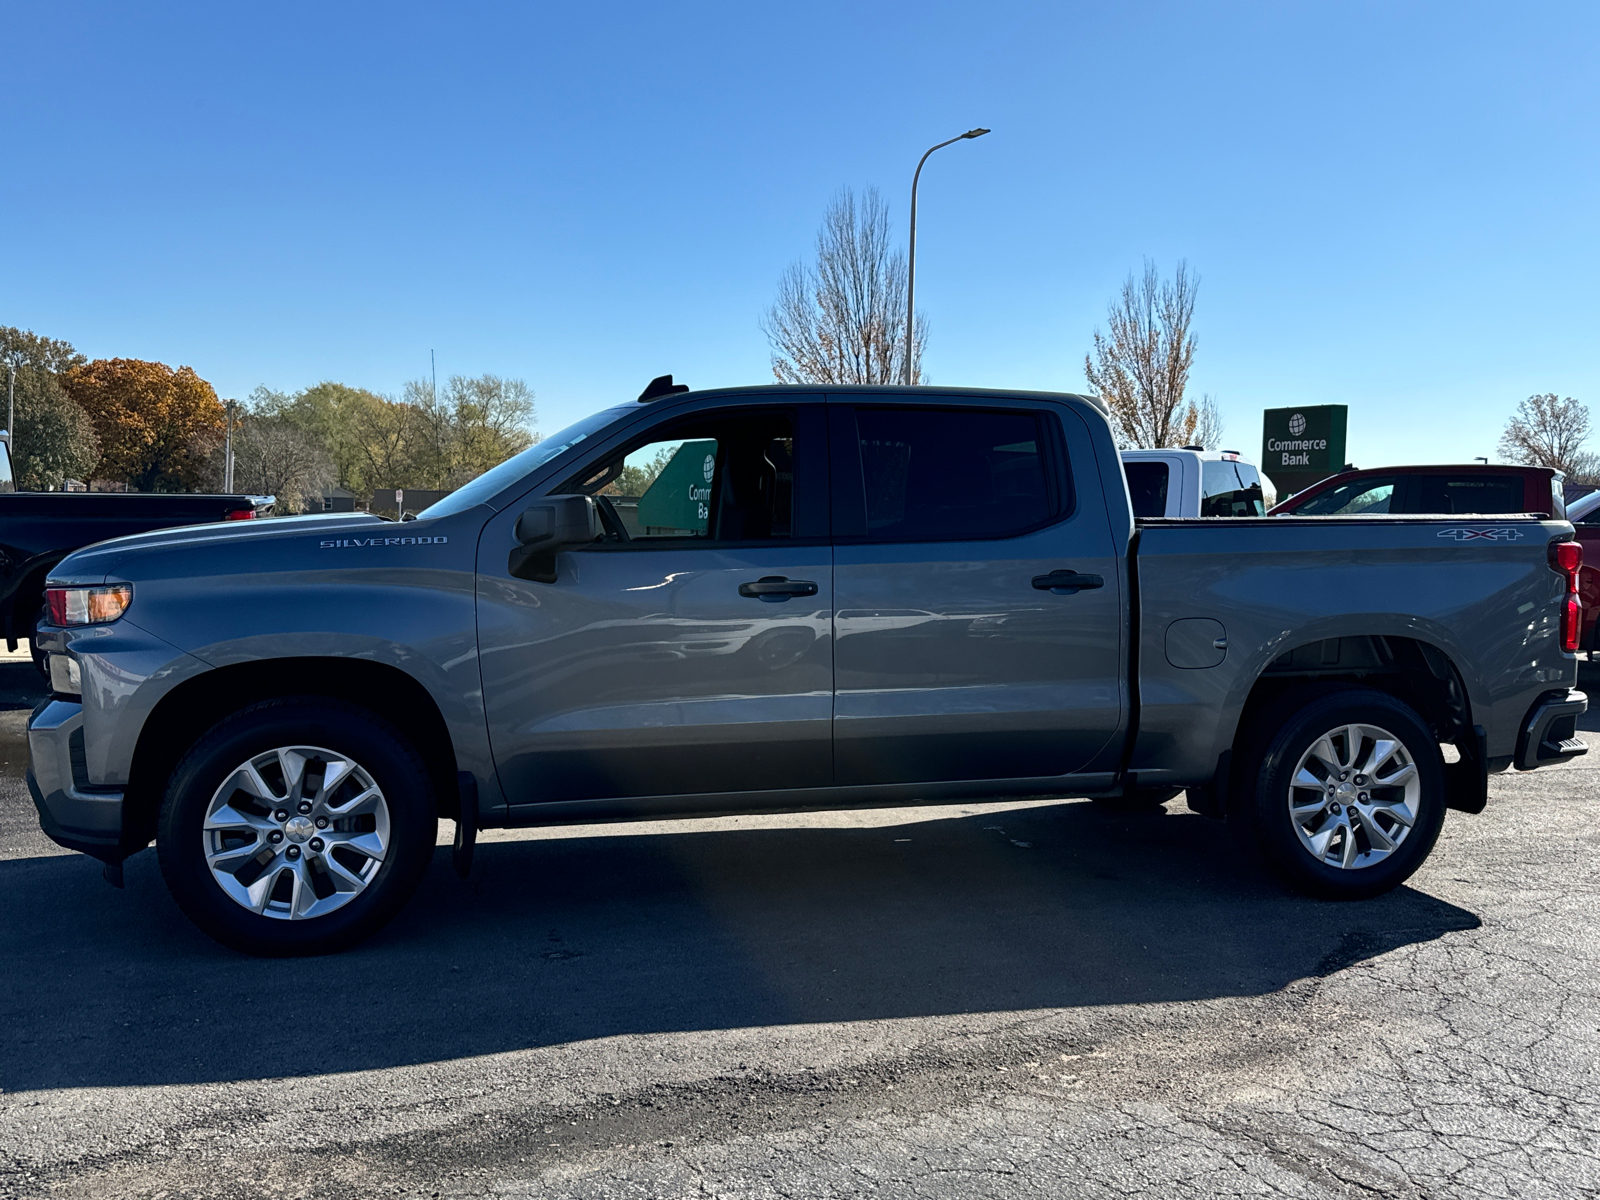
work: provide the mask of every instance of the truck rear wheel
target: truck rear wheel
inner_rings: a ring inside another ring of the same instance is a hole
[[[356,706],[313,696],[263,701],[229,717],[200,738],[171,775],[156,838],[163,875],[178,905],[206,934],[235,949],[261,955],[316,954],[342,949],[373,933],[395,915],[415,891],[432,857],[438,823],[427,773],[415,749],[389,723]]]
[[[1389,694],[1370,689],[1350,688],[1322,695],[1303,704],[1277,730],[1255,741],[1259,758],[1253,790],[1240,811],[1269,864],[1296,889],[1329,899],[1361,899],[1387,892],[1407,879],[1430,854],[1442,826],[1445,808],[1444,764],[1436,739],[1413,709]]]

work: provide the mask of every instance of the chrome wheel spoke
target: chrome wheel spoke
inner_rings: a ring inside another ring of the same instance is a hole
[[[379,790],[374,786],[359,793],[341,806],[327,806],[326,811],[331,817],[349,817],[376,811],[377,806],[385,803]]]
[[[1414,814],[1404,802],[1385,803],[1378,800],[1368,807],[1375,815],[1380,813],[1390,817],[1405,829],[1411,828],[1415,822]]]
[[[1397,847],[1398,839],[1390,835],[1374,817],[1370,811],[1358,810],[1359,819],[1374,849],[1385,852],[1391,851]]]
[[[1314,758],[1322,763],[1330,777],[1336,777],[1345,767],[1332,742],[1331,732],[1313,744],[1307,755],[1307,759]],[[1302,770],[1306,760],[1302,760]]]
[[[335,759],[326,764],[321,788],[317,796],[318,804],[326,803],[326,798],[336,794],[341,786],[357,769],[356,764],[348,759]]]
[[[275,822],[268,816],[261,816],[237,810],[225,802],[210,811],[203,822],[203,829],[210,831],[246,830],[260,834],[277,827]]]
[[[322,836],[329,853],[341,846],[348,847],[368,858],[382,862],[386,845],[376,832],[347,834],[329,830]]]
[[[276,890],[280,878],[287,869],[287,865],[281,858],[265,871],[247,890],[249,901],[248,906],[258,913],[264,913]]]
[[[1339,827],[1335,825],[1331,825],[1324,830],[1306,839],[1308,846],[1315,857],[1322,859],[1327,856],[1328,846]]]
[[[322,856],[322,864],[337,890],[343,892],[357,892],[365,887],[367,880],[347,867],[330,852]]]
[[[1296,772],[1291,784],[1292,787],[1312,789],[1322,793],[1327,786],[1326,780],[1318,777],[1302,764]]]
[[[207,862],[213,871],[232,875],[236,875],[246,862],[256,857],[261,851],[263,842],[259,839],[248,844],[207,854]]]
[[[254,756],[231,772],[211,798],[200,831],[206,863],[220,889],[239,905],[268,919],[311,920],[338,909],[362,893],[374,879],[390,848],[391,825],[386,797],[369,772],[348,757],[315,746],[284,746]],[[347,795],[336,807],[327,801]],[[345,863],[333,857],[336,850],[344,856]]]
[[[1374,774],[1372,780],[1372,787],[1393,787],[1402,786],[1416,774],[1416,768],[1414,764],[1408,762],[1398,767],[1392,774],[1385,776]]]

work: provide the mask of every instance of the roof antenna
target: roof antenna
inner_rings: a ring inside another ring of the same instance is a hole
[[[662,396],[690,391],[689,385],[674,384],[671,373],[652,379],[638,397],[638,402],[643,403],[650,402]]]

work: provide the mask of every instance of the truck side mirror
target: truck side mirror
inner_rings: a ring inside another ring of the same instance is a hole
[[[507,570],[515,577],[542,583],[556,582],[556,556],[564,549],[593,542],[601,536],[602,528],[596,506],[592,498],[586,495],[560,495],[548,497],[522,511],[513,531],[518,544],[510,551]]]

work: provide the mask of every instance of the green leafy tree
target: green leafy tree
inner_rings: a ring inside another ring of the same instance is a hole
[[[0,385],[14,388],[15,418],[11,445],[16,485],[26,490],[49,490],[60,487],[65,478],[86,478],[98,457],[98,441],[91,422],[81,408],[67,397],[60,384],[59,375],[87,361],[70,343],[11,327],[0,327],[0,362],[16,373],[14,380],[0,373]]]
[[[98,440],[92,422],[79,406],[66,397],[54,372],[29,364],[17,370],[15,382],[15,427],[13,433],[13,464],[16,486],[24,490],[57,491],[67,477],[86,481],[100,456]]]
[[[334,483],[353,492],[361,492],[367,486],[363,473],[367,458],[363,444],[363,431],[374,408],[385,403],[384,399],[371,391],[331,381],[325,381],[292,395],[258,387],[251,397],[250,407],[255,414],[284,420],[325,452],[331,465]]]
[[[57,375],[86,362],[86,358],[66,341],[44,337],[12,327],[0,327],[0,358],[36,367]]]
[[[528,428],[535,416],[534,394],[524,381],[485,375],[474,378],[452,375],[442,395],[436,394],[429,380],[407,382],[400,405],[410,412],[405,425],[405,464],[414,487],[456,488],[534,443],[538,436]]]

